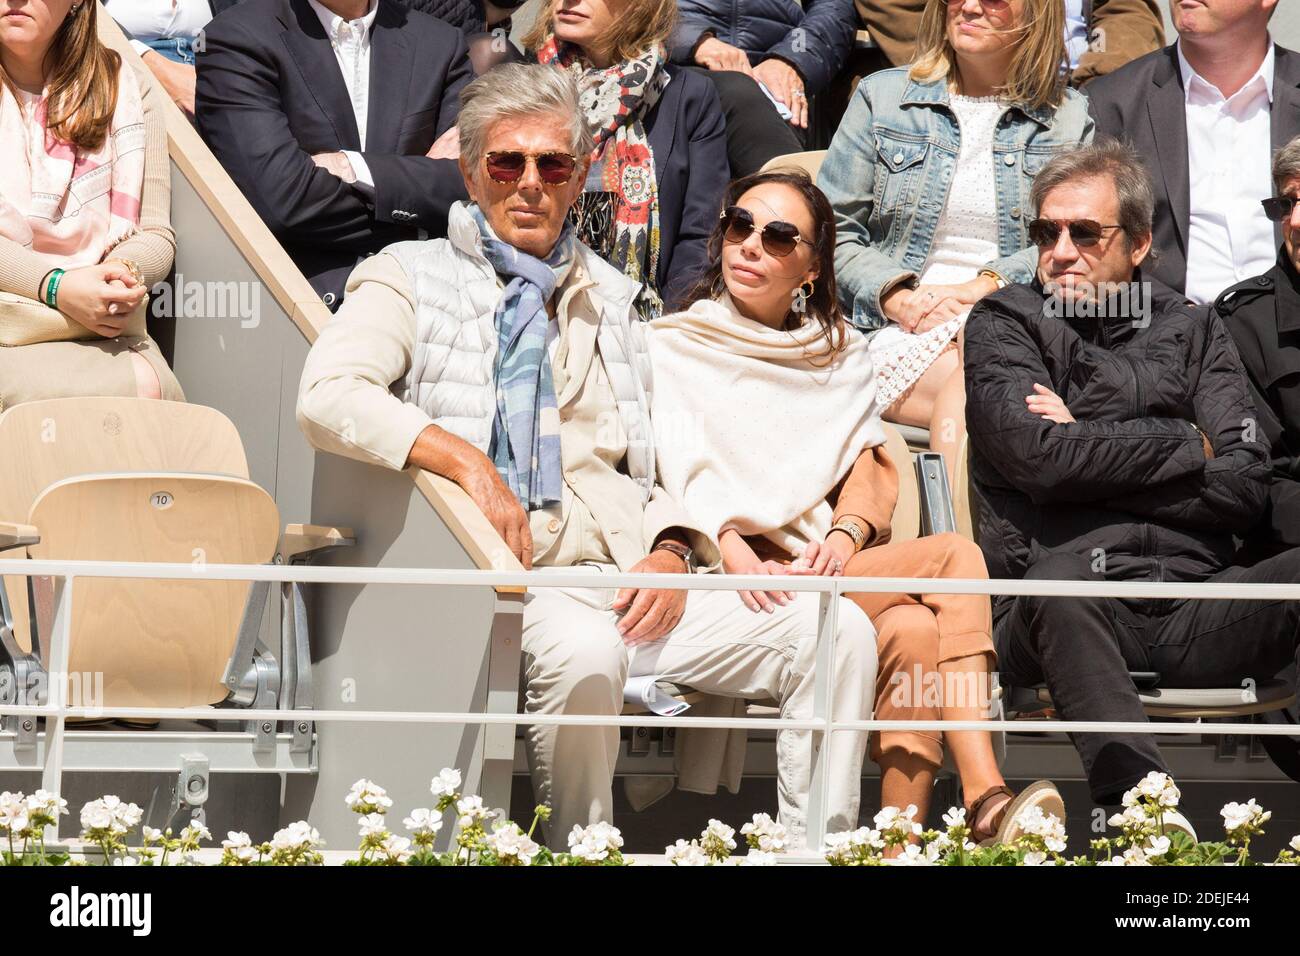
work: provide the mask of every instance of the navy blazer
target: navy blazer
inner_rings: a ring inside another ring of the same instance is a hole
[[[336,306],[356,261],[394,242],[445,233],[448,208],[467,195],[455,160],[430,160],[424,155],[438,136],[456,124],[460,92],[473,76],[462,32],[440,20],[407,9],[396,0],[380,0],[372,31],[367,142],[361,143],[345,82],[321,22],[306,0],[248,0],[214,18],[205,30],[204,50],[197,57],[196,122],[205,141],[304,274],[329,305]],[[314,165],[312,155],[343,150],[360,151],[374,178],[374,195]]]
[[[658,290],[669,311],[688,304],[680,301],[707,267],[707,241],[717,223],[729,177],[725,135],[725,121],[714,84],[699,72],[668,65],[670,79],[655,107],[647,114],[645,125],[654,160],[660,208],[660,256],[656,279]]]

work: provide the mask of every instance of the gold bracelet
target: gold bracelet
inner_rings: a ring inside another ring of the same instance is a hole
[[[856,523],[845,519],[841,519],[832,526],[831,531],[839,530],[849,535],[853,542],[855,553],[862,550],[866,542],[866,534]]]

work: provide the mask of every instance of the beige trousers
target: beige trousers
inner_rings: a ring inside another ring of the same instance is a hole
[[[636,654],[657,654],[653,672],[707,694],[754,699],[776,699],[783,717],[802,720],[812,716],[819,594],[800,593],[794,602],[771,613],[748,611],[734,591],[691,591],[683,618],[664,640],[637,648]],[[622,690],[629,668],[629,651],[616,631],[618,616],[611,608],[615,589],[595,588],[541,588],[530,591],[523,615],[523,648],[527,713],[620,714]],[[527,750],[536,798],[551,805],[550,844],[562,850],[572,826],[612,820],[612,783],[619,746],[618,727],[530,726],[527,730]],[[868,616],[847,597],[839,600],[833,712],[838,720],[870,719],[876,674],[876,635]],[[805,731],[788,731],[778,734],[778,811],[795,845],[803,843],[813,754],[824,735]],[[857,827],[861,771],[867,737],[863,732],[836,732],[829,751],[828,829],[839,830]],[[587,565],[539,570],[556,572],[617,573],[614,565]]]

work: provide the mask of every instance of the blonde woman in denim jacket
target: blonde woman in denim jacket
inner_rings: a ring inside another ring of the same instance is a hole
[[[1093,138],[1084,95],[1068,88],[1064,65],[1064,7],[1060,0],[931,0],[922,16],[915,65],[875,73],[861,81],[820,170],[818,183],[836,210],[838,236],[835,262],[842,304],[853,325],[869,334],[886,420],[930,428],[932,449],[943,452],[951,472],[965,430],[961,332],[970,306],[1002,285],[1031,280],[1038,257],[1026,234],[1033,212],[1028,198],[1034,174],[1059,150]]]

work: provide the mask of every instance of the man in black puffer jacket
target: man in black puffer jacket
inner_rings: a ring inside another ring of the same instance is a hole
[[[1292,549],[1249,568],[1231,567],[1234,539],[1259,519],[1269,490],[1269,455],[1236,350],[1219,319],[1142,277],[1138,267],[1150,249],[1153,200],[1149,176],[1129,148],[1108,141],[1067,151],[1045,166],[1033,185],[1032,200],[1039,216],[1029,230],[1040,251],[1037,281],[1000,290],[974,306],[964,336],[972,480],[979,506],[981,543],[992,577],[1061,580],[1292,583],[1300,580],[1300,549]],[[1001,596],[994,603],[994,638],[1004,679],[1021,686],[1046,682],[1057,710],[1066,720],[1143,722],[1145,717],[1129,671],[1157,672],[1167,686],[1230,686],[1270,678],[1297,656],[1300,600],[1188,600]],[[1095,801],[1110,804],[1150,771],[1167,771],[1151,734],[1074,734]]]

